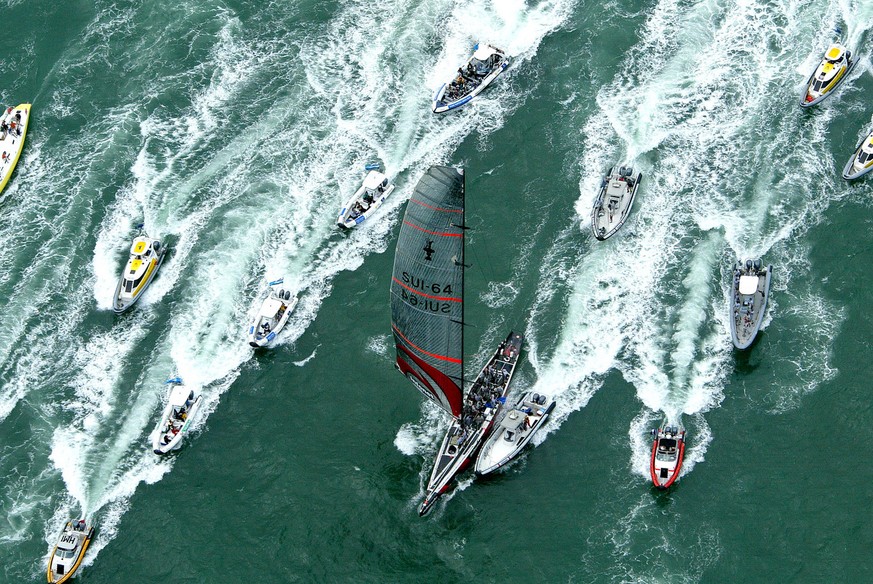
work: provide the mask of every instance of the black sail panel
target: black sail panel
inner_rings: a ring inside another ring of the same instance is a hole
[[[464,178],[463,171],[452,167],[432,166],[416,186],[407,207],[397,244],[391,287],[392,328],[396,346],[397,366],[424,395],[455,417],[460,415],[463,402],[463,348]]]

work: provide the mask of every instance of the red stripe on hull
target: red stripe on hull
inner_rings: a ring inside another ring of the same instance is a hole
[[[456,417],[460,416],[463,403],[463,398],[462,391],[454,381],[445,374],[431,366],[410,352],[403,345],[397,344],[398,350],[402,351],[438,385],[446,401],[450,406],[452,414]],[[437,394],[429,384],[427,384],[427,388]],[[437,399],[438,404],[442,402],[442,400]],[[421,378],[421,376],[416,373],[416,377]],[[398,358],[398,363],[402,360]]]

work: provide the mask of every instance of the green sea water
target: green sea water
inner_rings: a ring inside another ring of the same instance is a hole
[[[77,582],[211,582],[873,582],[870,495],[873,408],[869,405],[871,182],[843,182],[839,172],[872,120],[869,42],[873,4],[859,1],[578,0],[237,2],[61,2],[2,0],[1,103],[34,103],[25,150],[0,206],[0,583],[43,582],[47,556],[64,521],[84,513],[98,526]],[[426,519],[416,513],[447,420],[394,369],[388,291],[399,220],[415,183],[432,163],[464,167],[467,187],[466,358],[472,372],[512,328],[528,340],[512,391],[535,389],[559,401],[553,418],[524,456],[487,481],[466,474]],[[745,354],[732,350],[727,317],[731,265],[744,257],[761,257],[774,268],[771,302],[759,341]],[[495,43],[513,57],[513,66],[473,104],[444,117],[430,113],[430,98],[479,41]],[[138,223],[172,247],[157,279],[134,310],[117,318],[109,307],[119,272]],[[644,175],[633,214],[618,235],[603,243],[591,237],[587,220],[603,172],[620,160],[634,164]],[[204,396],[205,407],[180,452],[164,459],[151,454],[148,440],[166,396],[163,382],[175,372]],[[838,26],[860,61],[836,96],[809,112],[798,107],[801,88]],[[245,330],[270,280],[281,277],[301,300],[276,348],[255,353],[246,343]],[[656,491],[648,478],[649,430],[666,417],[685,423],[689,436],[683,475],[668,492]],[[377,159],[398,187],[376,218],[346,234],[334,228],[336,213]]]

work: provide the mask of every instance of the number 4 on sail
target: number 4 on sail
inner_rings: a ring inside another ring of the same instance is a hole
[[[485,365],[468,391],[464,392],[463,316],[464,262],[464,171],[449,167],[433,166],[419,181],[408,204],[397,244],[391,288],[392,326],[396,347],[396,366],[422,394],[451,415],[453,419],[439,450],[419,513],[423,516],[450,487],[454,478],[472,463],[492,428],[496,417],[503,405],[518,359],[523,341],[523,335],[511,332]]]

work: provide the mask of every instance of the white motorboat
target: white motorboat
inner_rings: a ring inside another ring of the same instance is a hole
[[[395,189],[395,185],[389,182],[387,176],[376,170],[371,170],[367,175],[362,185],[346,203],[341,210],[337,219],[337,225],[344,228],[352,228],[371,217]]]
[[[138,301],[155,277],[163,261],[167,250],[158,239],[151,238],[142,233],[133,240],[130,251],[130,256],[122,273],[116,288],[113,304],[113,309],[116,314],[120,314],[128,310]]]
[[[21,104],[14,108],[8,107],[0,118],[0,192],[2,192],[9,180],[19,159],[25,140],[29,119],[31,104]]]
[[[477,44],[474,48],[474,53],[465,65],[459,69],[453,79],[439,88],[433,99],[433,113],[443,113],[458,108],[468,103],[478,95],[500,75],[508,66],[510,61],[502,50],[488,44]]]
[[[541,428],[556,405],[555,401],[550,399],[546,396],[532,392],[528,392],[523,395],[514,408],[508,411],[482,447],[475,464],[475,472],[480,475],[491,473],[507,463],[519,454],[530,441],[535,432]]]
[[[59,535],[58,540],[49,559],[47,570],[47,583],[52,584],[60,584],[72,578],[80,566],[86,551],[94,535],[94,526],[88,524],[84,518],[67,522]]]
[[[863,176],[873,170],[873,129],[872,129],[856,148],[852,157],[845,166],[842,175],[845,180],[854,180]]]
[[[754,260],[738,261],[735,265],[730,299],[731,303],[731,315],[730,322],[732,341],[737,349],[746,349],[752,344],[762,324],[768,300],[772,270],[772,265],[763,266],[761,259]]]
[[[844,46],[837,41],[829,47],[820,63],[808,79],[804,87],[800,102],[801,107],[809,107],[819,103],[834,93],[835,89],[847,78],[850,71],[856,65],[856,60],[852,58],[852,53]]]
[[[280,289],[276,291],[275,286],[282,284],[285,279],[280,279],[269,283],[270,292],[264,301],[259,311],[253,319],[248,329],[248,342],[253,347],[266,347],[273,341],[286,324],[298,301],[297,297],[292,295],[290,290]]]
[[[643,174],[634,171],[632,167],[622,167],[612,167],[603,180],[592,210],[591,221],[592,234],[599,240],[604,240],[614,235],[625,222],[631,210]]]
[[[169,397],[159,422],[152,434],[152,446],[155,454],[163,455],[180,448],[183,440],[189,430],[202,402],[202,395],[195,395],[194,391],[187,388],[180,377],[174,377],[166,382],[169,386]]]

